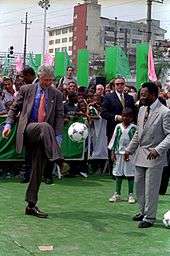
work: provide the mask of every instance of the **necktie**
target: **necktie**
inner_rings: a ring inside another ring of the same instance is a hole
[[[123,107],[124,110],[125,107],[125,103],[123,94],[120,94],[120,101]]]
[[[144,127],[146,123],[147,122],[150,111],[150,106],[148,106],[145,113],[143,125]]]
[[[45,96],[43,92],[41,95],[39,107],[38,112],[38,122],[40,122],[40,123],[45,121],[46,113],[45,105],[46,106]]]

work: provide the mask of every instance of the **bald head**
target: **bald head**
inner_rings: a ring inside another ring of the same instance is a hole
[[[96,84],[96,94],[102,96],[104,93],[104,86],[102,84],[98,84],[97,86]]]

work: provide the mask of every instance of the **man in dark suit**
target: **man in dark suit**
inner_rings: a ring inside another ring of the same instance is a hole
[[[108,140],[110,140],[112,136],[114,129],[117,124],[118,123],[122,121],[122,117],[121,115],[124,108],[130,108],[135,112],[136,112],[133,97],[129,95],[124,93],[125,83],[125,79],[121,77],[119,77],[114,80],[114,86],[115,90],[113,93],[107,94],[104,98],[102,106],[101,115],[101,117],[107,120],[107,132]]]
[[[16,121],[18,115],[19,113],[19,119],[16,138],[16,146],[17,152],[21,152],[24,144],[32,155],[32,172],[29,184],[26,193],[26,200],[28,204],[25,211],[25,214],[43,218],[47,218],[48,214],[42,212],[36,205],[38,198],[38,193],[44,169],[47,168],[47,164],[51,169],[51,164],[62,159],[59,146],[61,139],[64,120],[64,109],[62,100],[63,98],[62,93],[57,90],[53,87],[51,85],[53,81],[53,72],[50,67],[42,66],[39,71],[39,81],[36,85],[34,84],[26,85],[22,86],[8,114],[7,121],[2,134],[4,138],[8,137],[11,131],[11,127]]]

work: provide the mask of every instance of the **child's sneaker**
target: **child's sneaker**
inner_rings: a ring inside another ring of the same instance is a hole
[[[121,200],[121,196],[115,192],[111,198],[110,197],[109,202],[120,202]]]
[[[129,194],[128,201],[128,203],[133,204],[136,202],[135,198],[133,194]]]

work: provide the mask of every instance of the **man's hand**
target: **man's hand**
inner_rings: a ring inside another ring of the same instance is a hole
[[[147,159],[152,160],[152,159],[156,159],[159,155],[159,154],[154,148],[150,148],[149,151],[149,155],[148,153]]]
[[[127,151],[125,151],[124,158],[125,161],[129,161],[129,156],[131,154]]]
[[[11,132],[11,129],[9,128],[4,128],[2,132],[2,137],[6,139],[7,139]]]

